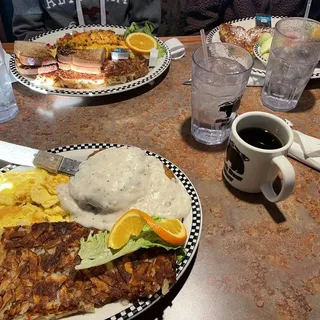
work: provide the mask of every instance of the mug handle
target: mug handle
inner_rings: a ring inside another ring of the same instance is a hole
[[[293,167],[289,161],[283,154],[272,159],[271,167],[269,170],[267,177],[267,181],[261,185],[261,190],[264,196],[271,202],[277,202],[285,200],[292,192],[294,187],[295,179],[295,172]],[[277,195],[274,190],[273,187],[274,178],[277,174],[280,169],[283,176],[282,185],[280,193]]]

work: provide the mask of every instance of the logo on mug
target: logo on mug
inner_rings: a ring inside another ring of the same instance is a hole
[[[240,152],[236,145],[235,144],[232,140],[230,140],[227,148],[224,169],[224,173],[228,180],[232,181],[235,179],[239,181],[242,181],[242,175],[244,174],[245,170],[244,162],[246,161],[250,161],[250,160],[247,156]]]

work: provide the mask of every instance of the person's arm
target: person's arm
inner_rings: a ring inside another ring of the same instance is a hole
[[[22,0],[13,0],[13,6],[14,10],[12,26],[13,28],[13,34],[20,40],[24,40],[29,39],[33,37],[46,31],[43,18],[43,10],[40,4],[40,1],[36,0],[28,0],[30,1]]]
[[[143,26],[146,21],[150,22],[154,24],[155,26],[155,31],[157,31],[160,25],[161,17],[161,1],[159,0],[131,0],[130,3],[129,19],[129,23],[136,22],[139,26]]]

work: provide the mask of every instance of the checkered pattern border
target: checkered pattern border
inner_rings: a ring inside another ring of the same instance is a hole
[[[192,213],[192,224],[188,240],[185,246],[186,256],[177,266],[176,271],[177,280],[181,277],[195,254],[199,243],[202,226],[202,211],[199,197],[193,185],[185,173],[174,164],[165,158],[157,154],[150,151],[145,151],[148,155],[157,158],[175,174],[176,178],[180,180],[191,199]],[[126,320],[131,319],[142,312],[150,306],[157,302],[162,297],[161,293],[156,293],[145,300],[141,300],[124,309],[124,310],[104,320]],[[126,146],[121,144],[93,143],[85,143],[83,144],[69,145],[48,150],[49,152],[56,153],[78,150],[93,149],[105,149]],[[1,169],[1,172],[5,172],[14,169],[17,165],[9,165]]]
[[[259,46],[257,43],[253,46],[253,51],[256,57],[265,65],[267,64],[267,60],[263,58],[261,54],[260,55]]]
[[[28,78],[20,74],[16,66],[14,55],[12,56],[9,63],[9,67],[13,75],[19,82],[33,90],[41,93],[45,93],[68,96],[82,97],[103,96],[128,91],[139,87],[152,81],[161,75],[169,66],[171,61],[171,57],[169,49],[166,44],[156,37],[157,41],[166,48],[166,54],[160,67],[156,67],[150,70],[146,76],[121,85],[115,85],[102,89],[69,89],[65,88],[43,87],[36,84]],[[54,35],[58,32],[64,31],[75,30],[79,29],[80,32],[85,28],[100,28],[105,30],[111,28],[122,29],[126,29],[126,27],[114,25],[88,25],[86,26],[68,27],[50,31],[39,35],[29,40],[31,41],[40,40],[44,36],[51,34]]]

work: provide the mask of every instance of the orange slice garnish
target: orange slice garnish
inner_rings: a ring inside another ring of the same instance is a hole
[[[141,232],[143,227],[146,223],[143,217],[139,213],[134,211],[135,210],[130,210],[119,218],[111,230],[110,234],[109,234],[107,246],[113,249],[119,249],[125,245],[129,240],[131,236],[138,236]]]
[[[184,244],[187,238],[187,233],[186,229],[183,224],[179,219],[170,219],[159,222],[154,221],[151,216],[144,212],[137,209],[132,209],[126,213],[117,221],[113,227],[109,236],[107,246],[113,249],[119,249],[125,245],[129,240],[131,236],[138,236],[141,232],[144,225],[148,224],[153,231],[157,234],[165,241],[171,244],[178,246]]]
[[[187,233],[186,229],[183,224],[179,219],[170,219],[159,222],[154,221],[147,213],[140,211],[140,213],[146,221],[150,228],[164,240],[169,243],[177,246],[181,245],[185,243],[187,237]]]
[[[132,33],[126,37],[126,43],[129,48],[134,51],[140,53],[145,54],[149,54],[152,48],[157,48],[157,41],[151,36],[144,33]]]

